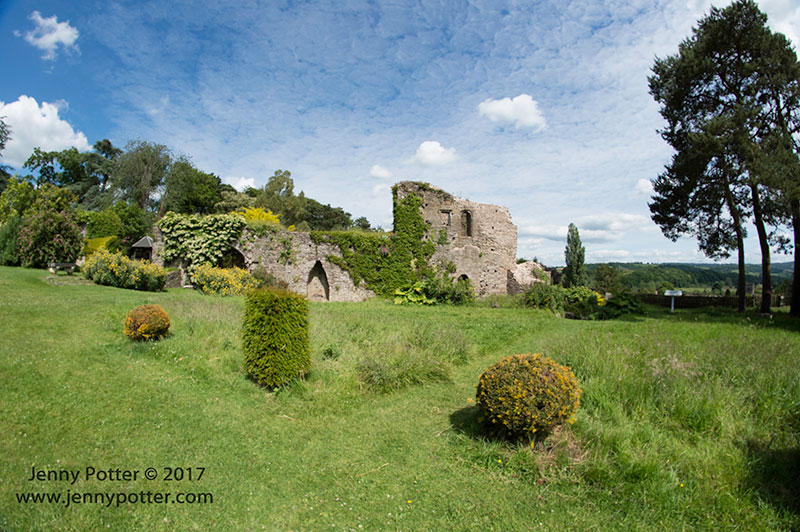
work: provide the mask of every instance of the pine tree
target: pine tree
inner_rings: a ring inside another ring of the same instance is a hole
[[[579,234],[578,229],[574,224],[570,224],[567,237],[567,244],[565,250],[565,254],[566,266],[563,273],[563,283],[565,287],[585,286],[587,282],[587,276],[585,262],[585,249],[582,245]]]

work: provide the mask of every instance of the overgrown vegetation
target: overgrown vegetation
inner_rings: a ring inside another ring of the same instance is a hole
[[[216,265],[223,255],[240,236],[246,224],[245,220],[241,215],[220,214],[203,216],[197,215],[181,215],[169,212],[159,221],[158,225],[164,235],[164,246],[163,255],[165,262],[180,258],[189,262],[188,271],[193,275],[196,268],[203,264]]]
[[[402,199],[398,199],[396,187],[393,191],[394,205],[394,231],[389,235],[357,231],[331,232],[311,232],[311,239],[317,243],[331,243],[339,247],[343,257],[329,256],[325,258],[348,272],[356,285],[362,283],[379,295],[392,295],[395,290],[404,288],[434,276],[434,271],[429,262],[435,250],[435,245],[424,237],[428,227],[420,213],[421,200],[415,195],[411,194]]]

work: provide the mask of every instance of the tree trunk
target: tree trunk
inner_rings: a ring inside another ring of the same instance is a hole
[[[800,199],[793,199],[790,205],[792,217],[794,244],[794,269],[792,285],[790,314],[800,318],[800,251],[798,247],[800,244]]]
[[[754,220],[758,235],[762,259],[762,294],[760,312],[766,314],[770,313],[772,291],[771,278],[771,260],[768,239],[763,217],[763,213],[757,184],[751,184]]]
[[[738,268],[737,294],[738,298],[738,312],[744,312],[746,308],[746,301],[745,297],[746,283],[745,257],[744,250],[744,232],[741,221],[741,217],[729,184],[727,182],[725,191],[726,201],[728,208],[734,223],[734,228],[737,240]]]

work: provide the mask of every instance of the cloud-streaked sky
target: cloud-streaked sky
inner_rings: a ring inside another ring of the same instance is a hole
[[[672,152],[656,132],[665,125],[646,85],[654,58],[672,54],[711,4],[706,0],[466,1],[220,1],[209,7],[191,1],[45,1],[7,0],[0,5],[0,114],[12,128],[12,137],[1,157],[4,163],[18,168],[36,145],[48,150],[76,146],[81,150],[106,137],[119,147],[136,138],[162,143],[235,186],[262,186],[277,168],[291,170],[297,190],[389,229],[391,225],[391,184],[404,179],[426,181],[469,200],[508,206],[519,231],[518,255],[553,265],[563,264],[568,223],[578,225],[589,261],[702,261],[693,238],[669,242],[649,218],[650,181],[662,171]],[[800,43],[800,2],[796,0],[761,0],[773,28]],[[746,242],[747,262],[760,261],[757,243],[752,237]]]

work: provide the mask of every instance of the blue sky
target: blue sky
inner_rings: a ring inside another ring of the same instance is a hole
[[[654,57],[671,54],[711,4],[707,0],[555,1],[247,1],[203,3],[175,1],[3,1],[0,6],[0,114],[12,128],[12,139],[1,156],[4,163],[17,168],[33,149],[87,148],[97,140],[108,138],[119,147],[136,138],[161,143],[235,186],[262,186],[277,168],[291,170],[297,190],[387,228],[391,226],[390,184],[403,179],[427,181],[469,200],[506,205],[519,229],[518,255],[553,265],[563,264],[567,225],[577,224],[590,261],[701,261],[694,239],[666,240],[648,216],[649,181],[660,173],[672,153],[655,131],[664,125],[646,85]],[[800,43],[800,1],[764,0],[760,4],[774,28]],[[745,243],[748,262],[760,261],[757,243],[752,237]]]

